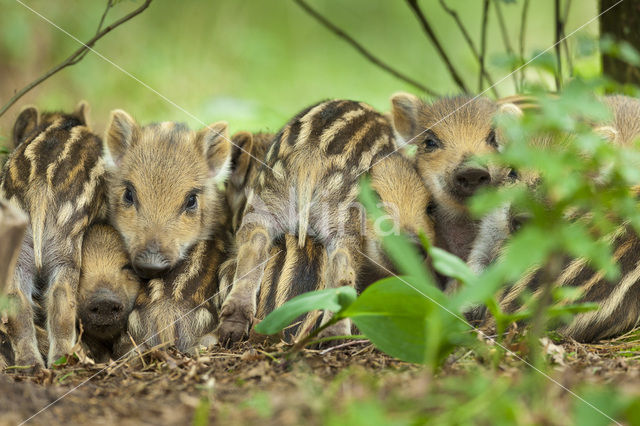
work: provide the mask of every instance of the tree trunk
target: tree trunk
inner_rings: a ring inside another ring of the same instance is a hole
[[[0,296],[4,293],[7,287],[9,281],[13,276],[15,267],[24,237],[27,224],[28,223],[26,215],[17,209],[9,205],[6,201],[0,200]]]
[[[640,2],[636,0],[626,0],[616,5],[620,0],[600,0],[600,12],[603,13],[600,19],[600,32],[601,36],[607,34],[613,37],[614,41],[625,41],[632,45],[636,50],[640,52]],[[623,84],[631,84],[640,85],[640,69],[603,53],[602,60],[604,74]]]

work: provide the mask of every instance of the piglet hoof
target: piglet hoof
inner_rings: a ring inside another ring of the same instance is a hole
[[[35,375],[45,368],[44,362],[41,356],[38,353],[37,355],[25,356],[17,356],[15,360],[15,367],[20,367],[16,370],[21,374],[30,375]]]
[[[248,308],[247,310],[243,305],[232,302],[224,305],[220,315],[220,323],[217,330],[218,339],[220,344],[226,347],[230,347],[235,343],[241,341],[244,337],[248,336],[249,330],[252,323],[253,316]]]
[[[213,333],[208,333],[204,335],[199,339],[198,346],[206,348],[210,348],[218,344],[219,340],[217,335]]]

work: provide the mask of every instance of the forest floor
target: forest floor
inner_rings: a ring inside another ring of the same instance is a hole
[[[544,373],[534,372],[516,356],[502,355],[497,363],[465,351],[453,354],[435,374],[424,367],[397,361],[381,353],[366,341],[349,341],[341,346],[315,350],[307,349],[288,359],[284,355],[285,345],[241,344],[230,350],[210,349],[192,357],[170,349],[156,348],[126,361],[98,364],[74,363],[26,376],[17,368],[0,375],[0,424],[59,424],[192,424],[196,425],[215,424],[416,424],[430,420],[443,424],[482,424],[505,423],[538,424],[567,424],[582,419],[591,419],[591,424],[611,424],[607,416],[632,423],[639,406],[640,386],[640,349],[638,342],[620,341],[586,346],[573,342],[556,345],[546,340],[547,365]]]

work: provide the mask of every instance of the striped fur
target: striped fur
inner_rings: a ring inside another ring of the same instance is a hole
[[[606,96],[602,101],[611,113],[611,120],[601,123],[595,130],[610,138],[613,143],[622,146],[629,146],[639,138],[640,134],[640,100],[626,96],[620,95]]]
[[[232,148],[231,167],[231,173],[225,191],[232,218],[232,228],[234,231],[238,229],[243,215],[249,189],[254,183],[261,165],[258,161],[262,161],[275,135],[268,133],[260,133],[252,134],[248,132],[238,132],[231,137],[234,144]]]
[[[113,347],[119,337],[126,332],[128,315],[132,310],[141,285],[140,279],[133,272],[120,235],[114,228],[105,223],[96,223],[89,228],[85,234],[82,247],[82,264],[77,297],[78,320],[82,325],[82,342],[88,354],[97,362],[104,362],[113,356]]]
[[[370,171],[374,188],[385,202],[395,207],[393,217],[398,225],[414,235],[422,228],[432,237],[432,224],[426,213],[430,198],[413,167],[407,160],[394,152],[396,143],[393,131],[387,119],[365,104],[341,100],[324,102],[307,108],[291,120],[276,136],[265,157],[266,167],[261,168],[249,194],[241,225],[236,235],[237,261],[232,290],[222,305],[219,337],[224,342],[237,341],[247,334],[260,304],[266,309],[284,302],[294,290],[291,285],[277,286],[258,298],[264,270],[276,241],[283,240],[286,248],[283,258],[297,259],[299,251],[293,252],[292,238],[297,239],[297,248],[305,250],[310,237],[327,252],[322,278],[326,286],[355,285],[365,258],[370,257],[380,264],[390,265],[374,241],[373,225],[365,220],[362,211],[356,206],[360,174]],[[268,274],[281,274],[277,281],[290,283],[296,269],[310,267],[294,261],[284,263],[284,267]],[[331,331],[339,334],[349,333],[349,323]],[[317,259],[315,248],[310,247],[311,259]],[[308,282],[292,283],[302,289]]]
[[[638,326],[640,321],[640,238],[631,226],[624,224],[604,239],[612,246],[614,258],[621,270],[621,275],[616,281],[607,280],[602,272],[595,269],[584,259],[565,259],[563,268],[554,285],[580,288],[582,296],[577,302],[593,302],[599,306],[599,310],[576,315],[569,324],[561,325],[558,330],[564,335],[582,342],[592,342],[620,335]],[[500,256],[511,235],[517,228],[514,223],[519,221],[518,212],[506,206],[483,219],[468,263],[476,272],[480,272]],[[613,115],[609,121],[602,123],[593,123],[594,130],[601,133],[613,143],[628,147],[640,134],[640,101],[622,96],[604,97],[603,102]],[[499,296],[501,308],[509,313],[523,309],[521,299],[524,294],[532,294],[534,298],[539,296],[542,272],[537,268],[533,268]],[[495,323],[484,307],[475,307],[468,312],[468,317],[475,322],[480,322],[490,328]],[[534,171],[524,171],[519,177],[533,192],[540,177]],[[637,196],[638,192],[635,188],[631,191]],[[603,132],[605,126],[610,129]]]
[[[511,113],[514,109],[512,104],[507,102],[500,105],[484,97],[459,96],[439,99],[429,104],[408,93],[399,93],[392,96],[391,100],[393,124],[403,141],[417,147],[414,159],[421,176],[436,200],[434,211],[437,237],[443,248],[463,259],[467,259],[478,228],[478,222],[473,220],[465,204],[476,189],[461,191],[458,182],[463,173],[471,168],[485,170],[487,174],[485,185],[502,185],[509,171],[491,164],[484,166],[477,162],[474,157],[496,152],[499,147],[500,137],[493,125],[493,118],[498,113]]]
[[[231,244],[229,209],[221,187],[229,175],[231,163],[231,145],[228,138],[226,123],[216,123],[198,132],[191,131],[183,124],[167,122],[140,127],[125,111],[113,111],[106,137],[110,170],[110,219],[122,236],[134,270],[141,276],[148,279],[138,297],[128,322],[128,330],[136,344],[150,346],[160,343],[175,344],[180,350],[187,350],[194,346],[202,336],[214,328],[217,317],[214,298],[218,289],[217,270]],[[132,344],[127,336],[120,344],[117,352],[124,353]]]
[[[131,339],[143,348],[169,343],[176,346],[179,350],[188,351],[200,343],[207,334],[212,332],[217,324],[218,313],[224,293],[219,293],[220,286],[218,276],[219,268],[228,255],[227,251],[231,245],[231,235],[222,234],[213,239],[199,241],[190,250],[184,260],[162,277],[152,279],[146,283],[136,299],[134,307],[128,321],[128,331],[131,337],[124,335],[117,349],[117,355],[123,355],[131,349]]]
[[[607,280],[601,271],[596,270],[586,260],[566,258],[563,268],[554,285],[564,287],[576,287],[581,289],[582,296],[576,302],[592,302],[598,304],[599,310],[576,315],[569,324],[560,326],[558,331],[565,336],[584,342],[592,342],[623,334],[637,326],[640,320],[640,239],[631,226],[622,226],[612,235],[608,237],[614,249],[614,258],[621,270],[621,276],[616,280]],[[541,292],[541,280],[543,272],[538,268],[533,268],[499,296],[501,310],[508,312],[517,312],[523,309],[522,296],[530,293],[535,299]],[[484,307],[475,307],[466,314],[472,322],[479,322],[486,327],[494,327],[494,322]],[[502,226],[491,223],[492,232],[508,236],[511,231],[505,228],[510,220],[505,216]],[[502,246],[492,247],[492,252],[487,254],[484,262],[491,263],[500,256]],[[476,261],[476,265],[481,264],[473,256],[471,261]],[[500,244],[506,244],[506,238]]]
[[[30,227],[18,261],[15,276],[8,293],[18,302],[17,313],[10,319],[9,332],[17,363],[25,365],[44,365],[37,348],[33,317],[46,314],[46,326],[50,341],[48,358],[49,364],[70,351],[76,339],[76,298],[81,262],[81,249],[84,232],[92,222],[106,215],[105,166],[102,156],[102,140],[86,126],[85,108],[83,104],[72,114],[57,113],[33,114],[32,108],[24,111],[37,122],[14,127],[14,139],[19,143],[3,168],[0,180],[0,195],[27,213],[30,219]],[[33,312],[39,302],[44,306],[44,313]],[[17,122],[30,120],[21,115]],[[20,133],[22,128],[31,130]]]

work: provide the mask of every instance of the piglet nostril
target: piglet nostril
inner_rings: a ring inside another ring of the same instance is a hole
[[[88,307],[88,315],[92,323],[96,325],[108,325],[119,321],[124,311],[124,305],[114,294],[102,297],[93,300]]]
[[[168,261],[159,251],[155,245],[153,245],[136,255],[132,263],[133,268],[137,275],[144,279],[151,279],[159,277],[169,270],[170,265]]]
[[[465,196],[469,196],[473,194],[477,188],[489,184],[491,181],[491,177],[488,170],[482,167],[465,167],[457,172],[454,178],[457,191]]]

